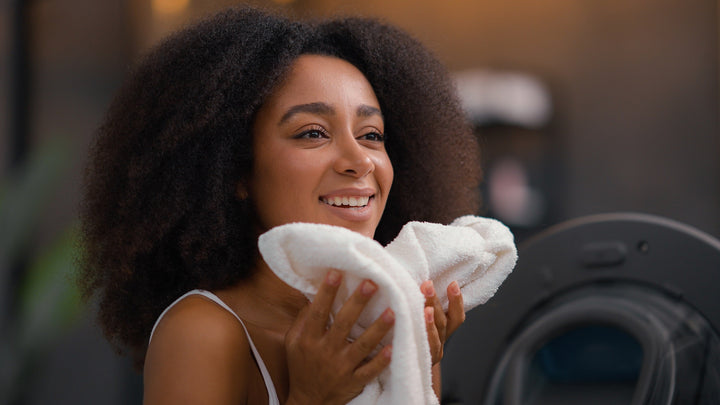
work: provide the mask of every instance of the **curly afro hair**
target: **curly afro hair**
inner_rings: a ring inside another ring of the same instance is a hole
[[[393,188],[375,238],[384,245],[392,240],[406,221],[415,220],[445,223],[460,215],[478,212],[480,171],[478,143],[464,117],[447,71],[421,44],[402,31],[373,19],[347,18],[313,21],[294,20],[253,8],[242,7],[223,12],[172,35],[144,57],[128,77],[113,102],[91,148],[81,212],[85,250],[78,279],[86,299],[99,299],[99,320],[109,341],[121,352],[129,352],[141,368],[151,328],[162,310],[181,294],[193,288],[218,289],[238,283],[251,274],[258,255],[253,227],[254,213],[250,202],[236,198],[236,185],[249,175],[252,165],[252,130],[254,115],[300,54],[319,54],[339,57],[355,65],[372,84],[385,119],[386,147],[395,171]]]

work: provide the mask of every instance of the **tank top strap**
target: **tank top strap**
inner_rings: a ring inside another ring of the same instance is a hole
[[[151,332],[150,339],[151,340],[156,328],[163,317],[172,307],[185,298],[192,295],[201,295],[211,300],[232,314],[240,323],[247,337],[253,355],[263,378],[268,394],[268,405],[280,405],[271,377],[242,319],[223,301],[213,293],[206,290],[197,289],[188,292],[177,299],[164,310],[158,318]]]

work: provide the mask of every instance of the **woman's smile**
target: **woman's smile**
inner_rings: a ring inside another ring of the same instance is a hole
[[[367,189],[349,190],[340,190],[321,196],[319,200],[329,212],[343,220],[348,221],[366,221],[372,219],[373,210],[372,206],[375,194],[373,189],[365,188]]]
[[[367,206],[369,201],[375,194],[375,190],[371,188],[365,188],[363,189],[350,189],[336,190],[320,196],[320,201],[328,205],[345,208],[361,208]]]
[[[352,197],[322,197],[321,200],[324,203],[333,206],[345,208],[362,208],[368,205],[369,200],[371,197]]]

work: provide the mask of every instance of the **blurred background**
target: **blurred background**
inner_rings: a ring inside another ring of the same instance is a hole
[[[354,14],[380,17],[409,31],[436,53],[456,78],[460,95],[483,147],[485,214],[510,224],[520,241],[552,224],[585,215],[615,211],[636,211],[668,217],[720,238],[720,9],[718,0],[589,0],[585,1],[413,0],[270,0],[251,2],[301,15]],[[3,0],[0,9],[0,346],[0,404],[115,404],[140,403],[141,380],[127,360],[116,356],[93,321],[93,309],[82,306],[72,283],[73,259],[76,253],[76,214],[87,147],[129,65],[168,32],[239,1],[219,0]]]

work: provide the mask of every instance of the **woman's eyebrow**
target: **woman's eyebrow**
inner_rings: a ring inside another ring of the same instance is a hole
[[[383,116],[382,113],[379,108],[362,104],[364,105],[359,106],[357,109],[356,113],[358,117],[369,117],[374,115],[378,115],[382,120]]]
[[[294,115],[300,113],[310,113],[324,115],[331,115],[335,113],[335,109],[331,106],[325,103],[321,102],[314,102],[312,103],[296,105],[288,109],[285,113],[280,119],[279,124],[283,123],[290,119]]]
[[[280,125],[290,119],[294,115],[300,113],[307,113],[325,115],[331,115],[335,114],[335,109],[329,104],[322,102],[312,102],[314,103],[301,104],[290,107],[283,115],[279,121]],[[358,117],[368,117],[378,115],[382,120],[383,116],[379,108],[363,104],[357,108],[356,113]]]

